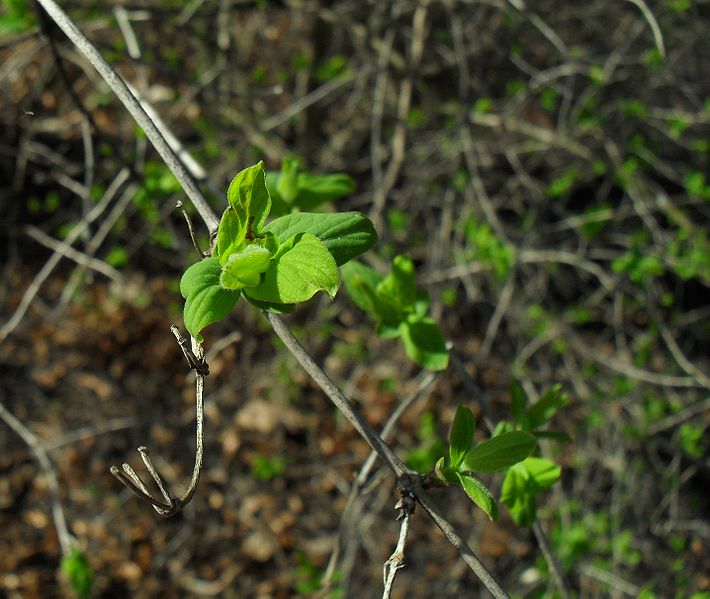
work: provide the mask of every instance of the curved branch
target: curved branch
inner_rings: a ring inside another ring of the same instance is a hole
[[[187,359],[191,369],[196,370],[196,451],[194,467],[190,483],[184,494],[179,498],[172,495],[166,487],[162,476],[152,462],[146,447],[142,446],[138,448],[142,461],[159,490],[163,500],[155,497],[148,489],[142,480],[129,464],[124,463],[121,470],[115,466],[110,466],[110,472],[123,484],[139,497],[152,505],[156,512],[161,515],[167,517],[171,516],[182,510],[192,499],[198,485],[203,464],[204,448],[204,378],[209,372],[209,368],[204,359],[204,351],[202,346],[192,337],[192,349],[188,348],[185,340],[177,327],[173,325],[171,329]]]

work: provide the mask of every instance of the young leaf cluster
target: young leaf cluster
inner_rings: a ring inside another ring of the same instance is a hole
[[[376,321],[378,334],[386,338],[400,338],[404,346],[407,356],[416,363],[427,369],[435,371],[445,369],[448,364],[448,353],[443,335],[434,320],[428,316],[429,301],[428,293],[416,289],[413,263],[410,257],[402,255],[394,257],[390,274],[383,276],[371,268],[358,262],[350,262],[342,270],[345,286],[353,302]]]
[[[499,514],[497,503],[491,492],[481,480],[475,476],[475,472],[482,473],[498,471],[508,468],[528,458],[537,445],[537,439],[526,431],[513,431],[505,432],[482,443],[474,445],[475,418],[470,409],[464,406],[458,406],[450,434],[448,460],[442,456],[436,466],[436,475],[443,481],[449,484],[460,484],[470,499],[484,511],[491,521],[497,521]]]
[[[180,285],[181,292],[186,301],[184,312],[185,326],[192,336],[198,338],[205,327],[224,318],[242,295],[259,308],[280,312],[290,311],[296,303],[308,300],[317,292],[323,291],[333,298],[338,290],[340,280],[338,267],[372,247],[377,237],[372,224],[364,215],[354,212],[328,214],[296,213],[285,215],[266,224],[272,205],[262,162],[237,173],[227,191],[228,206],[222,215],[212,256],[192,265],[183,275]]]
[[[560,467],[550,460],[537,456],[531,456],[511,467],[506,473],[502,485],[501,500],[508,509],[514,522],[520,526],[531,526],[537,517],[537,497],[559,480],[561,473]],[[537,439],[546,438],[561,441],[570,441],[565,434],[540,430],[568,401],[568,397],[561,389],[559,384],[552,387],[533,405],[528,406],[528,398],[520,383],[514,382],[511,388],[513,422],[500,422],[493,434],[499,434],[516,429],[527,431]]]

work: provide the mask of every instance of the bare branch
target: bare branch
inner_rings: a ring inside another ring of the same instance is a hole
[[[194,180],[177,155],[167,142],[139,101],[116,71],[112,68],[54,0],[38,0],[38,2],[83,55],[85,56],[115,93],[139,125],[176,178],[211,232],[218,227],[219,220],[197,186]]]
[[[413,495],[442,531],[447,539],[457,548],[464,560],[493,595],[498,599],[508,598],[507,594],[489,572],[464,540],[446,519],[421,484],[422,476],[410,470],[396,455],[360,414],[356,413],[348,400],[305,350],[278,315],[265,313],[276,333],[303,368],[326,394],[336,406],[397,476],[400,489]]]
[[[69,555],[72,545],[71,536],[69,532],[63,508],[60,501],[59,485],[56,474],[46,450],[41,441],[18,419],[0,402],[0,417],[29,447],[35,456],[46,479],[52,498],[52,515],[63,555]]]
[[[171,328],[191,368],[196,371],[196,456],[192,476],[187,490],[181,498],[174,497],[165,486],[164,479],[152,462],[146,447],[142,446],[137,449],[144,464],[160,492],[162,500],[154,496],[131,466],[126,463],[122,464],[122,470],[115,466],[110,467],[111,473],[128,488],[138,496],[151,504],[157,513],[166,517],[172,516],[180,511],[191,501],[198,485],[203,464],[204,446],[204,378],[209,372],[209,368],[204,358],[204,351],[202,347],[195,339],[191,337],[192,347],[188,349],[185,339],[177,327],[173,326]]]

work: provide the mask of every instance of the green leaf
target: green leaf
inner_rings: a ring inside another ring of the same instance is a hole
[[[333,299],[339,286],[339,272],[335,261],[323,243],[313,234],[307,232],[296,235],[282,245],[265,274],[262,283],[258,286],[245,289],[244,294],[257,301],[284,304],[296,303],[308,300],[318,291],[324,291]]]
[[[269,223],[265,229],[273,232],[280,240],[286,240],[299,233],[309,232],[322,241],[335,260],[336,264],[340,266],[371,248],[377,240],[377,235],[371,222],[367,217],[358,212],[331,213],[329,214],[300,212],[286,215],[278,218]]]
[[[298,195],[295,204],[300,208],[304,210],[312,210],[324,203],[353,193],[355,189],[355,183],[353,179],[347,175],[342,173],[323,175],[316,175],[306,172],[300,172],[297,178]]]
[[[245,236],[246,232],[246,221],[242,221],[237,215],[234,209],[230,206],[223,213],[218,229],[217,240],[215,248],[215,255],[220,259],[220,264],[224,265],[230,254],[241,249],[245,246],[246,242]]]
[[[349,295],[353,302],[360,308],[372,316],[376,317],[377,313],[376,309],[377,299],[375,295],[375,289],[379,283],[384,277],[371,268],[357,261],[352,260],[341,267],[341,272],[344,284]]]
[[[522,462],[514,467],[520,467],[526,469],[531,479],[535,481],[536,486],[541,490],[547,490],[559,480],[561,475],[561,467],[546,458],[534,457],[529,457]]]
[[[459,473],[456,469],[446,465],[446,461],[444,457],[440,457],[435,464],[434,471],[437,477],[442,481],[449,483],[454,483],[459,482]]]
[[[271,198],[272,204],[270,214],[273,218],[290,212],[290,206],[280,194],[277,188],[280,176],[280,172],[267,171],[265,176],[266,178],[266,184]]]
[[[449,356],[444,337],[435,321],[429,317],[420,317],[413,314],[402,322],[399,328],[401,338],[404,345],[406,354],[412,361],[429,370],[436,371],[447,369]]]
[[[532,406],[527,411],[527,417],[530,429],[535,429],[546,423],[558,410],[568,402],[568,395],[562,391],[560,384],[556,384],[551,388]]]
[[[429,292],[417,290],[416,295],[414,306],[414,314],[420,316],[424,316],[427,314],[430,303]]]
[[[501,495],[501,502],[507,507],[513,521],[519,526],[529,527],[534,523],[537,513],[536,493],[528,491],[528,486],[529,478],[524,470],[518,469],[519,464],[507,470],[502,484]]]
[[[292,209],[307,210],[313,210],[324,203],[351,194],[355,188],[354,180],[346,174],[341,173],[325,175],[318,175],[300,170],[299,158],[289,158],[282,161],[281,172],[270,172],[266,174],[267,186],[274,202],[273,209],[275,213],[282,214]]]
[[[243,170],[236,175],[230,184],[227,191],[227,198],[230,205],[246,228],[246,235],[247,239],[259,236],[263,225],[269,213],[271,206],[271,200],[266,185],[265,175],[262,161],[255,165]]]
[[[239,252],[232,253],[222,269],[220,280],[220,284],[223,288],[236,291],[246,287],[254,287],[260,283],[262,273],[268,269],[272,254],[267,248],[259,244],[254,243],[247,246]]]
[[[223,289],[220,285],[221,266],[217,257],[212,257],[194,264],[187,269],[181,278],[180,287],[181,294],[186,300],[184,311],[184,324],[192,336],[200,340],[200,332],[207,326],[224,318],[234,306],[240,296],[240,292]]]
[[[464,490],[471,500],[485,512],[491,521],[495,522],[499,516],[498,506],[493,496],[487,487],[477,478],[469,474],[459,472],[457,474],[460,482]]]
[[[299,191],[297,182],[298,176],[299,162],[296,157],[291,159],[285,159],[282,163],[281,171],[276,181],[276,188],[279,195],[287,204],[293,204],[296,199],[299,195]],[[267,183],[268,186],[268,178]]]
[[[528,399],[527,395],[521,385],[518,381],[513,381],[510,386],[512,406],[512,415],[515,422],[525,430],[529,428],[528,418],[525,410]]]
[[[523,460],[529,456],[537,444],[536,438],[529,433],[522,431],[512,431],[490,439],[471,449],[465,458],[464,463],[465,467],[476,472],[491,472],[501,470]]]
[[[511,467],[506,474],[502,485],[501,500],[507,507],[515,523],[520,526],[529,526],[533,524],[537,514],[537,495],[549,488],[560,479],[560,467],[547,459],[535,457],[528,457],[527,459]]]
[[[90,596],[93,583],[93,572],[89,563],[83,552],[76,548],[72,548],[69,554],[64,557],[61,562],[61,569],[68,577],[70,584],[76,595],[82,599],[86,598]]]
[[[410,257],[405,255],[399,255],[393,259],[391,273],[385,277],[377,287],[377,294],[402,310],[409,311],[413,311],[417,296],[414,271],[414,265]]]
[[[449,441],[450,445],[449,452],[451,464],[454,468],[458,468],[462,462],[466,454],[470,449],[472,444],[475,426],[475,419],[471,410],[466,406],[458,406],[450,434]]]

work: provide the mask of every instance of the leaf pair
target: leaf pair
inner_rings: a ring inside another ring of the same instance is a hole
[[[321,290],[334,297],[339,286],[338,266],[372,247],[377,238],[371,222],[360,213],[317,214],[297,213],[281,217],[265,225],[271,206],[271,198],[267,188],[263,166],[261,162],[236,174],[227,191],[228,207],[223,214],[218,230],[214,255],[188,268],[181,279],[180,290],[185,299],[184,320],[189,333],[197,338],[205,327],[225,317],[234,306],[241,295],[260,308],[282,312],[291,310],[294,304],[307,300]]]
[[[555,463],[545,458],[532,456],[510,468],[505,475],[502,486],[501,500],[507,507],[514,522],[520,526],[531,526],[537,515],[537,496],[552,486],[560,478],[561,470]],[[535,404],[528,406],[528,397],[521,385],[516,380],[511,386],[511,394],[513,423],[501,422],[496,428],[496,433],[517,428],[527,431],[538,439],[545,438],[561,441],[569,441],[569,437],[562,433],[540,430],[568,400],[567,394],[563,392],[559,384],[555,385],[545,392]]]
[[[342,270],[344,282],[349,295],[356,305],[365,311],[377,322],[378,335],[388,338],[400,338],[404,345],[407,356],[416,363],[430,370],[444,370],[448,364],[448,353],[443,335],[433,319],[427,315],[429,304],[428,295],[416,289],[413,262],[408,256],[402,255],[393,259],[391,272],[386,276],[381,275],[369,267],[357,262],[350,262]]]
[[[484,511],[492,521],[497,520],[499,514],[497,504],[491,492],[473,473],[478,472],[484,473],[502,470],[526,459],[534,449],[537,443],[535,437],[524,431],[511,431],[492,438],[478,445],[473,445],[475,426],[475,419],[470,409],[464,406],[458,406],[450,434],[449,461],[447,465],[445,458],[441,458],[436,468],[437,473],[441,479],[447,482],[460,484],[470,499]]]

